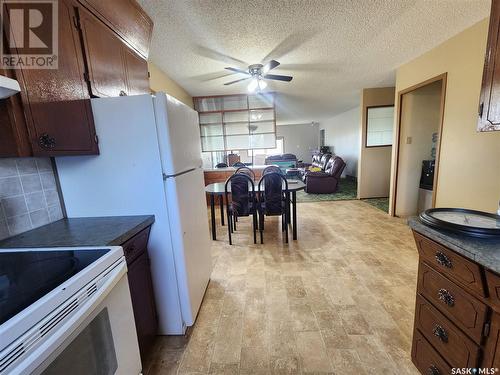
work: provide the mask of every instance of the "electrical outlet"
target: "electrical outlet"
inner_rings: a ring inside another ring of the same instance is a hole
[[[406,139],[406,144],[411,144],[412,142],[412,137],[408,136]]]

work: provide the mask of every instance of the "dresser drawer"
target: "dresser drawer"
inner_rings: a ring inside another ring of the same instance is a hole
[[[461,368],[470,367],[474,367],[478,364],[479,348],[475,343],[464,334],[450,321],[421,296],[417,294],[416,304],[415,319],[416,325],[423,335],[431,344],[447,361],[451,366]]]
[[[422,294],[428,300],[449,319],[471,337],[475,342],[480,343],[488,307],[468,293],[456,284],[445,277],[429,266],[422,262],[419,263],[418,285],[418,293]]]
[[[483,280],[481,267],[477,264],[440,245],[414,231],[414,236],[420,256],[435,268],[441,272],[446,274],[459,283],[482,296],[485,296],[486,289]]]
[[[439,355],[419,332],[415,329],[414,333],[412,351],[412,361],[422,374],[437,375],[450,375],[452,369],[444,359]]]
[[[149,236],[150,228],[152,227],[148,227],[137,234],[126,242],[122,244],[123,249],[127,263],[129,264],[147,249],[147,245]]]

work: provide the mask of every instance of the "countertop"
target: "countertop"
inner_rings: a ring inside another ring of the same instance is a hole
[[[478,238],[457,234],[443,230],[438,230],[423,224],[417,217],[412,217],[408,219],[408,225],[417,232],[453,250],[467,258],[476,262],[491,270],[500,273],[500,238]]]
[[[155,219],[153,215],[146,215],[142,216],[125,216],[103,217],[66,218],[0,241],[0,248],[54,247],[60,247],[64,246],[73,247],[87,246],[120,245],[127,241],[142,230],[154,223]]]

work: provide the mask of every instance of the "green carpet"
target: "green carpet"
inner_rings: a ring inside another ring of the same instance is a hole
[[[337,192],[332,194],[312,194],[301,191],[297,191],[297,202],[311,202],[326,201],[349,200],[353,200],[357,199],[357,182],[350,179],[342,179],[339,183],[339,188]]]
[[[367,199],[363,199],[363,201],[379,209],[388,213],[389,211],[389,198],[369,198]]]

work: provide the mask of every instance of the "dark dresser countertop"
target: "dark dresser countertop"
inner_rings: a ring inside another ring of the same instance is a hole
[[[462,235],[443,230],[438,230],[423,224],[417,217],[412,217],[408,219],[408,225],[417,232],[453,250],[467,258],[495,272],[500,273],[500,238],[479,238]]]
[[[116,245],[120,245],[127,241],[142,230],[154,223],[155,219],[153,215],[145,215],[143,216],[124,216],[102,217],[70,218],[66,218],[0,241],[0,248],[25,248],[48,247],[70,247]]]

